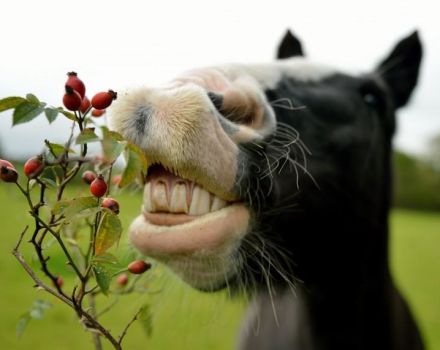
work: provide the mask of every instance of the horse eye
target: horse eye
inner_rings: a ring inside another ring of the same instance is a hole
[[[380,108],[383,103],[383,93],[377,84],[370,80],[361,85],[360,89],[360,93],[363,100],[366,105],[373,108]]]
[[[378,105],[378,99],[373,93],[369,92],[365,93],[364,93],[362,97],[363,97],[364,102],[368,105],[373,107],[377,107]]]

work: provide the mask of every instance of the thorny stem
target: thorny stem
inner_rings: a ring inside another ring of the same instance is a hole
[[[68,260],[69,264],[75,271],[75,272],[80,279],[81,280],[85,279],[84,278],[84,277],[71,256],[64,243],[61,237],[59,232],[56,232],[43,221],[39,216],[32,212],[31,213],[31,214],[46,230],[52,234],[59,244]]]
[[[109,170],[107,181],[108,187],[107,185],[107,190],[105,195],[107,198],[110,194],[110,190],[111,186],[110,187],[111,181],[113,167],[113,163]]]
[[[29,182],[28,180],[26,190],[23,189],[17,181],[16,184],[17,186],[26,198],[31,210],[31,214],[35,217],[35,228],[34,232],[30,241],[33,244],[41,264],[42,270],[50,279],[53,283],[57,290],[62,296],[66,297],[65,295],[57,283],[57,277],[48,270],[47,261],[50,259],[44,257],[42,251],[41,242],[37,243],[36,238],[42,227],[41,226],[36,218],[39,214],[39,210],[40,206],[44,205],[44,195],[46,186],[40,182],[42,184],[40,196],[40,202],[34,206],[32,202],[31,198],[29,194]],[[44,235],[47,230],[43,231],[43,236]]]
[[[34,204],[30,194],[30,181],[28,180],[25,189],[16,181],[17,187],[25,197],[29,206],[31,215],[34,219],[34,231],[29,242],[33,244],[36,253],[40,262],[42,272],[52,281],[53,287],[47,286],[27,263],[19,251],[23,238],[28,229],[28,226],[23,230],[16,245],[11,252],[34,282],[36,287],[44,290],[58,299],[73,309],[86,328],[92,333],[95,350],[103,350],[101,336],[105,337],[116,350],[122,350],[121,344],[129,328],[137,319],[141,311],[140,309],[127,324],[117,339],[98,321],[99,315],[110,310],[110,305],[99,314],[96,310],[95,297],[100,291],[94,292],[97,287],[87,290],[87,285],[92,271],[92,259],[95,253],[96,236],[101,216],[98,211],[94,223],[90,223],[90,243],[86,253],[83,253],[79,247],[75,247],[78,258],[77,264],[66,246],[60,233],[60,225],[64,216],[56,216],[53,212],[45,222],[40,216],[40,208],[45,205],[46,183],[36,177],[40,190],[38,203]],[[45,167],[60,166],[61,174],[54,172],[57,179],[56,201],[60,201],[67,186],[78,173],[84,163],[91,161],[87,156],[87,144],[82,144],[80,156],[69,158],[69,151],[74,138],[75,127],[77,122],[81,133],[84,129],[84,123],[87,112],[83,115],[75,112],[75,120],[72,126],[68,141],[65,145],[65,151],[58,156],[49,141],[45,140],[46,145],[55,160],[45,160]],[[43,243],[48,232],[54,237],[61,248],[70,265],[79,279],[79,285],[75,285],[71,293],[66,294],[57,282],[58,275],[51,272],[47,263],[50,257],[45,257],[43,253]],[[88,309],[83,309],[83,299],[87,294],[88,300]],[[109,170],[108,181],[110,184],[113,163]],[[130,289],[134,289],[135,281]],[[71,163],[75,164],[69,169]],[[97,204],[99,207],[100,199]]]
[[[40,244],[36,241],[36,238],[40,229],[38,226],[35,230],[30,241],[33,245],[41,264],[41,268],[44,273],[50,278],[53,284],[59,293],[66,297],[68,296],[66,296],[57,282],[57,276],[52,273],[51,272],[48,267],[47,262],[49,261],[49,257],[44,257],[43,253],[43,249]],[[46,230],[43,232],[47,232]]]
[[[23,189],[23,187],[17,182],[15,182],[16,185],[22,193],[26,198],[29,205],[32,210],[33,208],[33,204],[31,200],[30,196],[29,196],[27,191]]]
[[[93,294],[89,294],[88,296],[89,302],[89,306],[91,310],[91,315],[93,318],[97,320],[98,318],[96,311],[95,297]],[[96,350],[102,350],[102,344],[100,336],[101,335],[97,333],[93,333],[92,338],[93,336],[93,340],[95,347]]]
[[[38,287],[43,289],[69,306],[75,310],[84,323],[87,328],[97,331],[107,338],[112,344],[116,350],[122,350],[119,342],[112,336],[110,332],[106,329],[97,321],[95,317],[87,312],[83,309],[78,307],[71,299],[60,294],[40,280],[29,265],[26,262],[22,256],[19,252],[19,248],[21,244],[23,238],[28,228],[27,226],[22,232],[16,245],[13,249],[12,253],[24,269],[36,284]]]
[[[96,248],[96,236],[99,228],[99,224],[101,219],[101,212],[97,212],[95,218],[94,228],[93,232],[92,241],[92,249],[91,253],[92,255],[95,254]],[[100,203],[100,198],[98,198],[97,200],[97,204],[99,207]]]
[[[85,254],[86,260],[87,261],[91,260],[90,259],[90,255],[92,254],[93,245],[94,227],[95,227],[94,223],[91,223],[87,221],[88,227],[89,225],[90,232],[89,237],[90,235],[89,243],[87,249],[86,256]]]
[[[43,289],[63,302],[75,310],[77,314],[84,322],[87,328],[96,330],[99,332],[92,332],[96,350],[101,350],[102,346],[100,338],[100,334],[104,335],[112,344],[116,350],[122,349],[119,342],[98,322],[95,312],[96,309],[94,301],[94,295],[90,293],[90,304],[91,314],[87,313],[74,299],[75,289],[74,290],[71,298],[67,297],[60,289],[56,283],[54,284],[57,286],[58,292],[48,286],[41,281],[33,271],[31,267],[27,264],[21,255],[18,250],[24,235],[28,228],[28,225],[23,231],[17,243],[12,252],[21,265],[34,281],[38,287]]]
[[[32,279],[33,279],[37,286],[45,290],[54,296],[70,306],[73,307],[71,300],[63,295],[59,294],[54,290],[43,283],[37,276],[32,269],[26,262],[22,256],[18,251],[24,236],[29,226],[26,226],[24,230],[23,230],[15,247],[13,248],[12,253],[22,266]]]
[[[85,254],[86,267],[81,284],[81,288],[78,293],[77,299],[80,304],[86,294],[86,286],[87,282],[90,277],[90,274],[92,270],[92,265],[93,261],[90,257],[94,255],[95,251],[96,240],[96,236],[98,231],[99,223],[101,216],[99,211],[95,217],[95,223],[90,225],[91,229],[90,234],[90,241],[87,253]],[[100,197],[97,200],[98,207],[100,203]]]

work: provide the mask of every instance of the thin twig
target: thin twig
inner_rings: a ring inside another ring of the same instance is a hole
[[[123,330],[121,334],[118,339],[119,346],[120,345],[121,345],[124,338],[125,337],[128,330],[131,325],[137,320],[139,315],[142,311],[142,309],[141,307],[127,324]]]
[[[93,294],[88,295],[90,311],[92,317],[96,320],[98,320],[98,316],[96,312],[96,309],[95,298]],[[102,350],[102,344],[100,336],[100,334],[94,333],[92,333],[92,336],[95,347],[96,350]]]
[[[76,265],[74,261],[61,238],[60,234],[56,232],[50,227],[39,217],[32,212],[31,211],[31,215],[45,228],[53,235],[58,242],[68,260],[69,264],[75,271],[75,272],[81,280],[85,278],[84,277],[81,272]]]
[[[120,299],[116,298],[115,299],[113,302],[103,309],[98,313],[97,312],[97,317],[99,317],[103,315],[109,311],[118,303],[119,300]]]
[[[13,249],[12,253],[37,286],[43,289],[75,310],[78,316],[82,319],[87,320],[86,327],[96,330],[111,342],[111,343],[116,350],[122,350],[120,342],[115,339],[108,330],[103,327],[95,318],[83,309],[78,307],[72,300],[58,293],[53,289],[48,286],[40,280],[30,266],[26,262],[18,250],[20,246],[23,239],[24,235],[28,228],[27,226],[22,232],[16,245]]]
[[[33,209],[33,204],[30,198],[28,191],[27,191],[24,189],[23,188],[18,182],[15,182],[16,185],[22,193],[26,198],[29,205],[31,209],[32,211]]]
[[[112,172],[113,168],[113,164],[112,164],[109,169],[109,171],[107,181],[108,187],[107,185],[107,190],[105,196],[108,197],[110,193],[111,185],[110,186],[111,182]]]
[[[72,308],[85,327],[92,333],[95,350],[103,350],[103,345],[101,336],[105,337],[116,350],[122,350],[121,344],[131,325],[135,322],[142,310],[141,308],[127,324],[117,340],[98,320],[99,316],[111,309],[114,303],[97,314],[95,299],[97,286],[87,291],[87,286],[91,276],[92,260],[95,254],[96,237],[101,219],[101,214],[97,213],[94,224],[90,224],[91,232],[91,241],[85,255],[78,246],[68,249],[60,233],[61,221],[65,217],[51,213],[49,219],[43,220],[40,216],[40,208],[44,206],[46,201],[47,184],[38,178],[36,180],[40,186],[39,202],[34,205],[30,192],[30,182],[28,178],[26,187],[22,187],[17,181],[16,185],[25,197],[29,205],[30,213],[34,220],[34,230],[30,241],[33,245],[38,257],[42,271],[52,282],[54,286],[52,287],[43,282],[32,268],[27,263],[19,251],[24,236],[28,229],[28,225],[22,232],[17,243],[13,249],[12,254],[35,283],[35,287],[44,290]],[[62,154],[57,154],[49,141],[45,140],[46,145],[53,158],[49,161],[45,159],[44,166],[55,172],[57,185],[55,198],[57,202],[61,200],[68,184],[75,178],[84,163],[92,161],[91,158],[86,157],[88,148],[86,143],[81,145],[81,152],[79,156],[69,158],[69,152],[75,138],[76,122],[81,133],[84,129],[85,117],[89,110],[83,115],[79,112],[74,112],[75,120],[72,125],[68,140],[65,144]],[[72,292],[64,292],[58,282],[58,276],[51,272],[47,263],[51,257],[43,255],[43,243],[48,232],[55,238],[71,266],[79,279],[79,283],[74,286]],[[83,299],[87,294],[88,300],[88,308],[83,308]],[[108,175],[108,181],[110,184],[112,173],[112,163]],[[77,261],[73,260],[74,254],[78,254]],[[133,290],[137,280],[135,280],[131,288]],[[101,204],[98,198],[97,206]],[[109,195],[109,188],[106,194]]]
[[[28,274],[33,280],[37,286],[42,288],[54,296],[70,306],[73,307],[71,300],[64,296],[58,293],[54,290],[42,282],[36,275],[30,266],[26,262],[18,250],[21,244],[23,238],[29,226],[25,226],[27,227],[23,230],[15,247],[13,248],[12,253]]]

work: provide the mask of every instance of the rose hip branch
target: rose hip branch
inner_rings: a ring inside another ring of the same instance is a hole
[[[145,324],[145,320],[151,320],[148,305],[143,305],[127,322],[117,337],[100,322],[99,316],[110,310],[114,303],[100,311],[96,307],[96,295],[112,295],[116,297],[138,291],[149,292],[142,284],[142,276],[152,266],[134,255],[127,261],[120,261],[113,250],[121,237],[122,225],[118,216],[121,209],[118,200],[110,196],[112,192],[128,186],[133,187],[143,183],[148,162],[139,148],[123,139],[121,135],[95,122],[118,96],[113,90],[96,93],[90,101],[86,95],[86,87],[75,72],[70,72],[64,88],[63,107],[49,106],[30,93],[24,97],[13,96],[0,99],[0,112],[12,110],[12,126],[28,122],[43,114],[50,124],[60,115],[72,121],[72,127],[65,144],[54,143],[49,140],[44,141],[44,151],[27,160],[22,170],[18,171],[11,161],[0,159],[0,180],[6,184],[15,185],[26,201],[33,222],[31,230],[27,227],[22,231],[12,252],[14,256],[35,284],[36,288],[41,289],[60,300],[74,311],[86,329],[91,331],[95,349],[103,349],[101,339],[106,338],[115,349],[122,349],[122,342],[130,326],[137,320],[150,330],[151,324]],[[38,258],[40,271],[34,271],[20,251],[26,235]],[[50,237],[66,260],[67,271],[60,272],[61,268],[50,260],[50,250],[45,249]],[[115,161],[123,152],[126,160],[126,165],[121,174],[112,175]],[[102,154],[88,155],[88,143],[101,143]],[[78,193],[74,179],[81,174],[83,188],[80,196],[70,197],[72,192]],[[33,313],[29,313],[16,330],[21,334]],[[71,187],[75,187],[75,191],[65,191]],[[74,281],[67,277],[73,273]]]

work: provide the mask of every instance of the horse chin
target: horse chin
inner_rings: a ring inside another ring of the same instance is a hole
[[[145,213],[137,217],[130,227],[130,241],[140,252],[164,263],[185,282],[197,289],[207,291],[214,291],[222,288],[239,273],[241,266],[238,251],[242,240],[249,230],[250,212],[244,204],[236,203],[219,210],[195,217],[183,214],[157,213]]]

